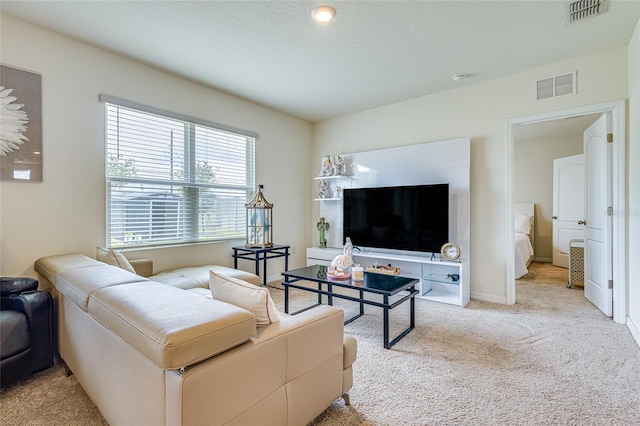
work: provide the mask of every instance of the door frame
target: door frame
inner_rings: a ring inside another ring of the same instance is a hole
[[[514,209],[513,202],[513,188],[514,126],[567,118],[589,114],[605,113],[610,112],[612,119],[612,131],[614,135],[614,141],[612,149],[612,184],[613,222],[612,237],[613,263],[612,267],[613,279],[613,320],[617,323],[625,323],[627,315],[626,307],[627,267],[627,257],[625,249],[627,242],[627,231],[624,212],[626,208],[625,183],[626,170],[625,165],[626,141],[626,100],[607,102],[551,112],[508,119],[506,123],[506,131],[507,153],[505,161],[506,179],[505,183],[506,187],[505,221],[506,253],[506,296],[507,304],[515,304],[516,300],[515,289],[515,274],[513,234]]]

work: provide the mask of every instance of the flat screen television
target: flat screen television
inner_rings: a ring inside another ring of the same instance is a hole
[[[423,185],[365,188],[343,189],[343,242],[349,236],[354,246],[362,247],[427,252],[439,252],[442,245],[449,241],[449,184]]]

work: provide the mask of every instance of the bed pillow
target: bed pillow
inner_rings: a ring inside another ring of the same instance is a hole
[[[525,214],[515,216],[515,232],[527,235],[529,235],[531,231],[532,220],[532,216]]]
[[[99,247],[96,247],[96,260],[97,260],[110,265],[116,266],[133,273],[137,273],[133,267],[123,254],[118,251],[111,249],[107,249]]]
[[[210,271],[210,289],[213,298],[219,300],[229,303],[247,310],[255,314],[257,325],[266,325],[281,321],[278,312],[269,292],[266,288],[254,285],[218,272]]]

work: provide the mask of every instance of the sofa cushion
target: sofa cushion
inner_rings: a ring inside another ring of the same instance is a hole
[[[259,276],[244,271],[217,265],[204,265],[202,266],[188,267],[180,268],[159,273],[149,277],[149,279],[165,284],[184,289],[199,288],[209,288],[209,283],[210,279],[209,272],[211,270],[245,281],[255,284],[259,284]]]
[[[96,259],[101,262],[105,263],[109,265],[116,266],[125,270],[132,273],[137,273],[133,267],[125,256],[117,250],[101,248],[102,247],[96,247]]]
[[[55,285],[56,277],[60,272],[73,268],[80,268],[102,264],[95,260],[80,254],[62,254],[64,255],[59,255],[43,257],[37,260],[34,264],[35,271],[43,276],[50,283]]]
[[[172,370],[187,366],[213,356],[248,340],[256,334],[256,322],[253,314],[239,307],[176,288],[148,281],[137,283],[106,287],[92,293],[88,305],[88,312],[101,323],[110,329],[163,369]]]
[[[93,265],[81,268],[70,269],[59,273],[53,282],[58,291],[70,299],[84,310],[87,310],[87,306],[89,298],[94,291],[107,287],[133,283],[148,282],[149,280],[120,268],[99,262],[95,262]]]
[[[235,278],[214,271],[210,271],[210,287],[213,298],[219,300],[241,307],[254,313],[256,317],[256,321],[258,325],[266,325],[271,324],[280,320],[275,304],[272,299],[269,292],[266,288],[257,286]]]

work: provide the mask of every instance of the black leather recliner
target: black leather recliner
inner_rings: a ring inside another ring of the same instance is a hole
[[[32,278],[19,278],[1,277],[0,283],[0,387],[5,387],[13,384],[28,377],[33,373],[47,369],[53,365],[53,348],[52,333],[53,305],[50,293],[43,291],[37,291],[38,281]]]

